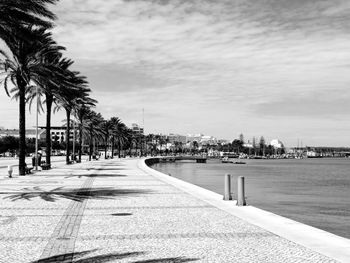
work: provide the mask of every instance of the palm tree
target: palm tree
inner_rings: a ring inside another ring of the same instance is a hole
[[[53,50],[50,47],[52,43],[50,36],[44,29],[37,29],[27,28],[27,31],[31,31],[31,35],[36,36],[30,41],[24,40],[16,35],[18,32],[13,32],[12,41],[7,43],[12,54],[10,55],[3,51],[0,52],[4,59],[0,59],[0,72],[2,69],[4,75],[3,84],[7,95],[10,96],[10,92],[15,92],[19,102],[19,172],[20,176],[25,174],[25,152],[26,148],[25,139],[25,115],[26,93],[27,95],[32,87],[31,82],[36,82],[39,78],[43,79],[45,78],[50,79],[51,75],[50,69],[42,63],[42,57]],[[8,85],[10,82],[16,87],[9,92]]]
[[[80,101],[77,105],[75,112],[75,117],[77,118],[79,131],[79,148],[78,152],[79,154],[78,158],[79,162],[81,162],[82,148],[83,143],[84,133],[86,129],[86,121],[89,121],[89,117],[91,113],[91,107],[94,107],[97,102],[96,100],[89,98],[85,98],[84,101]]]
[[[91,110],[88,114],[85,122],[86,136],[89,141],[89,161],[91,161],[91,159],[93,152],[93,143],[101,134],[101,123],[103,122],[103,118],[102,115]]]
[[[110,119],[111,125],[112,123],[111,138],[111,150],[112,160],[114,157],[114,152],[115,140],[118,135],[120,128],[119,128],[122,123],[120,119],[117,117],[113,117]]]
[[[117,117],[112,117],[110,121],[111,121],[112,125],[111,136],[112,152],[112,156],[114,156],[114,147],[115,143],[117,143],[118,149],[118,156],[120,159],[121,155],[121,149],[122,147],[131,135],[130,134],[130,129],[128,129],[124,123]]]
[[[25,30],[27,27],[34,26],[44,28],[48,28],[52,27],[52,22],[56,17],[52,12],[47,9],[47,4],[55,4],[57,0],[12,0],[0,0],[0,38],[4,40],[7,45],[11,44],[11,39],[14,34],[23,40],[30,40],[32,36],[30,31]],[[22,34],[18,34],[18,32],[22,32]]]
[[[45,95],[46,115],[46,163],[50,168],[51,162],[51,119],[52,107],[53,103],[57,103],[58,100],[62,100],[59,93],[60,85],[67,82],[65,74],[67,69],[73,63],[70,59],[62,58],[60,51],[65,49],[64,47],[58,46],[52,39],[46,51],[42,57],[42,64],[49,70],[51,74],[51,78],[47,78],[46,76],[39,75],[35,76],[35,82],[40,85],[39,94],[33,92],[27,97],[30,102],[30,106],[35,97]],[[40,105],[41,109],[43,107]],[[51,37],[51,34],[48,36]]]
[[[68,82],[61,86],[62,87],[58,90],[59,98],[59,104],[56,109],[64,108],[66,112],[66,164],[70,164],[69,155],[70,157],[70,150],[69,146],[70,140],[70,129],[71,119],[70,119],[72,111],[77,108],[80,101],[84,100],[84,98],[88,97],[88,93],[91,90],[86,87],[87,83],[84,77],[79,75],[79,72],[73,72],[67,69],[66,71],[66,75]]]
[[[121,156],[121,150],[122,148],[129,139],[130,138],[132,137],[132,133],[130,129],[123,123],[119,123],[118,128],[117,138],[118,146],[118,158],[122,157]]]
[[[57,73],[55,75],[54,82],[46,83],[45,88],[45,93],[46,115],[46,162],[50,168],[51,162],[51,116],[53,103],[58,103],[58,101],[62,101],[63,99],[59,90],[60,88],[60,84],[65,82],[65,77],[62,71],[67,70],[69,66],[73,63],[71,60],[65,59],[60,59],[53,62],[56,70],[53,72]]]
[[[101,129],[104,139],[103,137],[105,152],[105,159],[107,159],[107,151],[109,140],[113,131],[113,122],[112,124],[111,120],[104,120],[101,125]]]

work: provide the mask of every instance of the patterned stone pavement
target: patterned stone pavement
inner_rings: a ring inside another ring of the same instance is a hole
[[[64,166],[32,175],[10,179],[2,176],[0,180],[0,262],[77,262],[81,263],[100,262],[281,262],[337,262],[327,257],[246,222],[158,179],[137,168],[137,159],[100,161]]]

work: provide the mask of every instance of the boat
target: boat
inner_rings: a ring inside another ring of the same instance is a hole
[[[236,161],[233,159],[226,156],[227,157],[224,157],[221,159],[222,163],[226,163],[239,164],[246,164],[245,162],[241,161]]]
[[[233,163],[233,160],[226,156],[221,159],[222,163]]]

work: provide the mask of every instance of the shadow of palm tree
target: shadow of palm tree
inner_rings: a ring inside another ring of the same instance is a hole
[[[104,168],[94,168],[93,170],[101,171],[108,170],[129,170],[131,169],[123,168],[119,168],[121,167],[115,168],[108,168],[102,167]]]
[[[169,258],[153,259],[147,260],[135,261],[132,263],[179,263],[195,261],[200,260],[197,258],[190,258],[180,257],[177,257],[173,258]]]
[[[129,175],[121,174],[93,174],[89,175],[91,174],[86,175],[82,174],[75,175],[71,174],[73,175],[68,175],[63,178],[69,178],[76,177],[80,178],[85,177],[126,177]]]
[[[50,257],[31,262],[32,263],[52,263],[56,262],[67,263],[93,263],[98,262],[100,263],[109,262],[113,260],[122,259],[128,257],[138,256],[144,254],[144,252],[139,252],[117,253],[112,253],[101,255],[94,256],[86,258],[81,258],[91,253],[96,251],[97,249],[93,250],[85,251],[81,252],[69,253],[57,255]]]
[[[131,213],[114,213],[110,215],[114,216],[130,216],[133,214]]]
[[[20,199],[30,200],[37,197],[49,202],[54,202],[60,198],[68,199],[80,202],[84,201],[86,199],[112,199],[118,197],[136,196],[142,194],[147,194],[152,192],[148,190],[136,189],[126,189],[104,188],[82,188],[64,189],[63,187],[59,187],[48,191],[43,190],[39,187],[34,187],[32,188],[23,188],[22,192],[14,194],[4,197],[4,199],[9,199],[13,201],[22,200]]]

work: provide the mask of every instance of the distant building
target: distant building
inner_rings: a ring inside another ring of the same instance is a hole
[[[218,141],[215,137],[211,136],[202,136],[200,143],[203,145],[217,145]]]
[[[277,139],[273,139],[270,143],[270,145],[274,147],[276,149],[282,149],[284,148],[284,144],[279,140]]]
[[[187,142],[191,142],[196,141],[199,143],[201,141],[203,134],[189,134],[185,137],[187,137],[186,140]]]
[[[187,140],[186,141],[187,137],[186,136],[177,134],[170,134],[167,136],[168,138],[169,143],[174,144],[176,142],[184,144],[186,144]]]
[[[243,147],[248,148],[254,148],[253,145],[254,144],[251,144],[248,140],[248,142],[243,144]]]
[[[64,126],[52,126],[50,131],[51,135],[51,141],[53,142],[57,141],[58,142],[62,142],[66,141],[66,127]],[[41,139],[45,139],[46,137],[46,127],[39,127],[41,130],[39,138]],[[74,129],[70,129],[70,140],[73,140],[74,136],[73,137],[74,131]],[[76,135],[78,134],[78,130],[76,130]]]
[[[225,139],[220,139],[219,138],[218,143],[222,145],[226,145],[230,143],[230,141]]]
[[[142,134],[143,136],[144,132],[144,129],[139,126],[138,124],[134,123],[132,123],[131,128],[132,132],[134,132],[136,134]]]
[[[8,136],[19,137],[19,130],[17,129],[0,129],[0,137],[4,137]],[[36,129],[26,129],[26,138],[36,138]],[[39,132],[39,136],[40,136],[42,131],[40,129]]]

